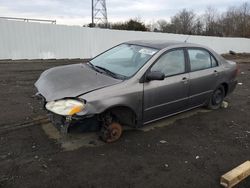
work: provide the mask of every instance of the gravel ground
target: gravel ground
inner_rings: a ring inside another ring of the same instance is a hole
[[[219,183],[221,175],[242,163],[250,158],[250,56],[246,55],[238,56],[225,55],[229,59],[233,59],[240,64],[241,71],[238,81],[243,84],[237,86],[235,92],[225,99],[229,102],[229,108],[204,113],[200,111],[189,116],[177,115],[171,124],[166,119],[160,123],[169,125],[147,131],[133,130],[126,131],[120,140],[116,143],[77,147],[71,150],[65,150],[57,139],[48,135],[43,127],[45,114],[37,100],[32,97],[36,92],[33,84],[43,70],[60,65],[79,62],[82,60],[45,61],[25,62],[21,61],[15,62],[0,61],[0,103],[2,107],[0,115],[1,120],[0,125],[0,187],[88,187],[92,188],[101,187],[120,187],[141,188],[150,187],[193,188],[220,187]],[[235,187],[250,188],[250,179],[248,178]]]

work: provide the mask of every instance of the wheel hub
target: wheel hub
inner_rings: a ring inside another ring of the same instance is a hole
[[[117,141],[121,136],[122,132],[122,127],[119,123],[115,122],[112,122],[110,125],[106,126],[103,127],[101,139],[108,143],[109,143]]]
[[[213,102],[214,104],[218,104],[221,103],[221,102],[223,98],[223,94],[221,90],[216,90],[216,92],[214,94],[213,98]]]

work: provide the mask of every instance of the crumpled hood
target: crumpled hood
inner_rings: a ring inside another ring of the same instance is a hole
[[[40,77],[35,84],[38,91],[44,98],[45,96],[46,101],[51,101],[60,99],[68,97],[75,97],[94,90],[108,86],[113,85],[122,81],[111,77],[107,75],[99,73],[94,70],[86,64],[74,64],[72,65],[61,66],[49,69],[43,72]]]

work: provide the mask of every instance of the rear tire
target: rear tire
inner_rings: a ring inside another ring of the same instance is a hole
[[[221,85],[215,89],[210,99],[207,107],[209,108],[207,109],[211,109],[214,110],[220,108],[221,105],[225,97],[225,87],[224,89],[223,85]]]

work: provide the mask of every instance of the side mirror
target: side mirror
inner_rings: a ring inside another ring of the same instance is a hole
[[[153,71],[146,74],[146,79],[147,81],[158,80],[164,80],[165,76],[165,74],[160,71]]]

